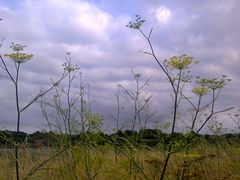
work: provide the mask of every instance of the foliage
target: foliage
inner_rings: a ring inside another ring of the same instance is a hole
[[[76,134],[71,136],[72,142],[75,144],[80,144],[88,138],[90,143],[91,141],[95,145],[104,145],[108,143],[108,141],[112,139],[112,142],[118,141],[118,143],[123,144],[127,142],[126,140],[130,140],[133,136],[138,137],[138,145],[145,145],[152,148],[157,147],[162,147],[170,144],[169,134],[164,133],[157,129],[142,129],[139,131],[130,131],[132,130],[118,131],[117,133],[109,134],[103,134],[105,133],[100,131],[96,132],[90,131],[84,133]],[[22,143],[26,141],[28,146],[34,148],[51,147],[55,147],[56,141],[62,135],[51,132],[43,132],[38,131],[28,134],[23,132],[19,132],[19,141]],[[220,135],[202,134],[196,134],[193,132],[184,134],[180,133],[174,133],[174,138],[173,142],[177,143],[184,142],[188,142],[190,137],[195,136],[200,141],[205,141],[210,144],[214,144],[218,141],[223,140],[227,142],[233,142],[238,143],[240,140],[240,134],[233,134],[229,133]],[[4,130],[6,131],[0,131],[0,146],[3,147],[7,145],[10,147],[13,147],[9,139],[15,139],[16,135],[16,131],[10,131]],[[44,139],[46,143],[41,143]],[[40,146],[35,146],[38,144]]]

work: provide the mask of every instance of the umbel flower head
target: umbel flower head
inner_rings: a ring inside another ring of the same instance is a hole
[[[229,82],[232,80],[228,78],[227,77],[226,75],[222,75],[222,78],[218,79],[214,78],[215,79],[208,79],[202,78],[196,81],[201,85],[203,85],[207,87],[212,90],[221,89]]]
[[[198,96],[202,96],[208,93],[209,91],[209,89],[208,88],[203,86],[198,86],[200,87],[194,87],[192,90],[192,92]]]
[[[18,63],[23,63],[31,59],[32,59],[33,55],[34,54],[29,54],[21,52],[22,51],[23,51],[26,46],[24,45],[19,44],[15,44],[13,41],[10,47],[13,51],[13,53],[7,54],[4,55],[7,57],[8,57],[14,61]]]
[[[193,61],[193,57],[189,56],[185,54],[184,54],[180,56],[175,56],[171,57],[168,61],[167,59],[166,62],[165,62],[167,66],[175,69],[186,69],[190,67],[194,64],[198,62],[197,61]]]
[[[135,22],[131,22],[131,21],[126,25],[128,28],[135,29],[140,29],[143,24],[145,21],[146,20],[142,19],[139,15],[136,15],[136,19]]]

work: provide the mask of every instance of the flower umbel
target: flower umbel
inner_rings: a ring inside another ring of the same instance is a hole
[[[70,72],[77,71],[79,68],[77,64],[73,65],[75,64],[67,63],[63,63],[65,64],[62,64],[64,70],[70,73]]]
[[[198,96],[202,96],[208,93],[209,91],[209,89],[208,88],[203,86],[198,86],[200,87],[196,87],[192,89],[192,92]]]
[[[194,64],[198,62],[194,61],[193,62],[193,57],[189,56],[185,54],[180,56],[175,56],[171,57],[168,61],[167,59],[166,62],[165,62],[167,66],[168,66],[175,69],[186,69],[190,67]]]
[[[232,80],[226,77],[228,76],[223,75],[221,79],[215,79],[217,78],[212,79],[208,79],[202,78],[196,81],[201,85],[203,85],[207,87],[212,90],[221,89],[229,82]]]
[[[143,24],[145,21],[146,20],[142,19],[139,15],[136,15],[136,19],[135,22],[131,22],[131,21],[126,25],[128,28],[135,29],[140,29]]]
[[[29,54],[21,52],[19,51],[23,51],[26,46],[25,45],[17,44],[16,44],[12,42],[12,45],[10,47],[14,52],[9,54],[5,54],[6,57],[8,57],[14,61],[18,63],[23,63],[31,59],[32,59],[33,55],[34,54]]]
[[[23,63],[31,59],[32,59],[33,55],[32,54],[20,53],[13,53],[9,54],[6,54],[4,55],[10,58],[14,61],[18,63]]]

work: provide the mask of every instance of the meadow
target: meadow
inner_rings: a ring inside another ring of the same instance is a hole
[[[144,179],[155,180],[160,179],[169,144],[163,144],[164,141],[157,143],[150,143],[162,136],[166,136],[168,134],[163,134],[153,139],[146,135],[139,137],[137,144],[131,141],[131,136],[120,136],[115,134],[110,136],[99,133],[84,135],[84,140],[80,137],[71,148],[64,146],[52,147],[46,147],[30,148],[26,144],[21,147],[19,153],[19,165],[21,174],[20,179],[63,179],[61,180],[70,179],[95,179],[99,180],[112,179],[120,180],[137,179]],[[204,135],[197,138],[195,142],[186,146],[181,142],[180,138],[176,138],[174,142],[174,149],[178,151],[172,155],[165,173],[164,179],[240,179],[240,147],[238,134],[232,137],[220,136],[209,136]],[[15,168],[14,149],[10,150],[4,147],[0,152],[1,163],[0,164],[0,179],[3,180],[15,179]],[[184,146],[184,149],[179,150],[179,146]]]
[[[79,179],[120,180],[143,179],[147,180],[164,179],[240,179],[240,143],[238,134],[226,134],[222,123],[218,121],[218,117],[226,112],[240,130],[240,118],[239,111],[232,112],[233,107],[218,108],[217,103],[222,91],[231,80],[226,75],[222,75],[218,78],[192,77],[190,69],[198,63],[193,57],[186,54],[171,57],[163,61],[156,56],[151,40],[152,29],[146,34],[141,28],[145,21],[140,16],[136,16],[136,20],[126,26],[132,30],[136,30],[146,40],[149,50],[142,53],[152,57],[158,66],[170,87],[171,116],[166,127],[162,121],[155,129],[148,129],[147,123],[155,113],[150,107],[153,99],[148,90],[149,79],[142,81],[142,74],[132,71],[134,82],[134,89],[121,85],[117,87],[116,99],[117,111],[113,118],[116,125],[113,134],[108,135],[101,129],[105,119],[98,113],[93,111],[89,87],[84,81],[78,66],[72,62],[72,55],[68,51],[65,58],[66,62],[62,64],[63,72],[57,80],[52,80],[48,88],[42,89],[25,105],[21,106],[19,91],[19,75],[22,64],[32,59],[33,55],[24,52],[25,45],[14,43],[10,46],[12,53],[0,55],[1,62],[0,67],[5,73],[3,77],[8,78],[15,90],[16,113],[16,131],[12,134],[6,131],[0,133],[1,146],[0,157],[0,179],[6,180],[13,179],[46,179],[50,180],[60,179],[64,180]],[[48,136],[37,132],[43,137],[35,142],[32,136],[26,136],[20,130],[21,115],[25,110],[30,108],[33,103],[37,103],[40,107],[49,131]],[[127,99],[128,104],[126,108],[130,116],[124,125],[120,124],[121,104],[121,98]],[[16,70],[13,74],[11,69],[5,58],[12,59]],[[210,135],[203,135],[199,134],[206,127]],[[182,125],[183,130],[178,132],[177,127]],[[186,85],[193,88],[189,91],[185,89]],[[183,118],[181,112],[185,112]]]

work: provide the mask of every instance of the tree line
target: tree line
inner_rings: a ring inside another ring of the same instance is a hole
[[[107,134],[103,132],[87,132],[71,135],[71,140],[73,144],[81,143],[83,141],[88,138],[89,143],[96,146],[100,146],[108,144],[109,142],[117,144],[119,146],[124,146],[128,144],[128,142],[137,146],[143,146],[155,148],[158,147],[166,147],[170,144],[174,144],[185,143],[188,141],[188,137],[192,136],[194,132],[185,133],[185,134],[177,132],[173,134],[173,139],[171,138],[171,134],[163,132],[158,129],[142,129],[138,131],[128,130],[121,131],[121,130],[111,134]],[[68,135],[58,134],[59,133],[38,131],[29,134],[24,132],[20,131],[18,135],[19,135],[19,142],[24,146],[32,148],[53,147],[57,146],[60,139],[67,138]],[[218,142],[222,141],[230,143],[240,143],[240,133],[228,133],[226,134],[217,135],[211,134],[196,134],[195,142],[204,141],[210,144],[214,144]],[[17,133],[16,131],[2,130],[0,132],[0,148],[13,148],[14,146],[13,142],[16,137]]]

